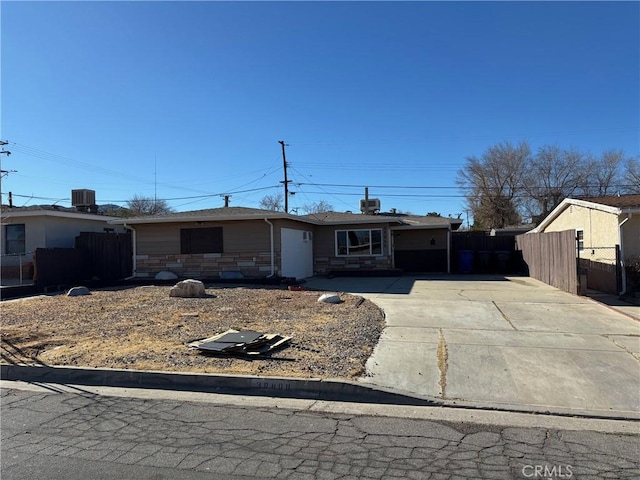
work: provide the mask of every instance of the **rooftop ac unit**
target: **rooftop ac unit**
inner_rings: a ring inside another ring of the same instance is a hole
[[[380,211],[381,206],[380,199],[371,198],[367,200],[365,199],[360,199],[360,208],[361,212],[366,214],[369,213],[374,213]]]
[[[76,190],[72,190],[72,206],[79,207],[89,207],[95,205],[95,191],[86,189],[80,189]]]

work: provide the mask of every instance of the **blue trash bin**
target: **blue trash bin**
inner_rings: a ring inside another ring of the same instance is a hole
[[[474,252],[471,250],[460,250],[459,253],[459,273],[463,273],[468,274],[473,272]]]

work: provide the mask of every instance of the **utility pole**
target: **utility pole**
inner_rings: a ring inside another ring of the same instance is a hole
[[[285,150],[285,146],[287,146],[284,141],[278,141],[282,147],[283,164],[284,172],[284,181],[280,182],[284,184],[284,209],[285,213],[288,213],[288,198],[289,194],[288,189],[288,185],[289,181],[287,177],[287,166]]]
[[[2,147],[2,150],[0,150],[0,217],[2,217],[2,177],[4,177],[4,173],[9,174],[9,171],[2,170],[2,156],[3,154],[7,156],[12,155],[10,151],[4,149],[4,146],[10,144],[0,139],[0,147]],[[4,226],[0,230],[0,254],[3,254],[5,249],[4,242]],[[20,270],[21,275],[23,270]]]
[[[2,178],[4,175],[9,173],[9,171],[2,170],[1,166],[1,162],[2,154],[6,154],[8,157],[11,153],[12,152],[6,150],[3,148],[0,151],[0,209],[1,211],[2,203],[2,189],[1,187],[2,183]],[[8,145],[8,141],[1,141],[0,139],[0,147],[3,147],[6,145]]]

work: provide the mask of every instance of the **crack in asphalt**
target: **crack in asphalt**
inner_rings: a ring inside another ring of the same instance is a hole
[[[94,398],[70,394],[19,392],[10,391],[3,399],[2,412],[5,419],[15,417],[21,412],[51,412],[54,417],[43,421],[34,429],[3,425],[2,451],[3,461],[15,454],[58,456],[144,466],[155,466],[227,475],[282,479],[327,478],[448,478],[453,475],[462,479],[493,478],[524,478],[523,469],[528,465],[571,466],[575,478],[637,478],[640,474],[637,452],[640,445],[637,436],[561,431],[545,428],[523,428],[445,423],[428,420],[318,413],[274,408],[259,408],[203,404],[166,400],[107,397]]]

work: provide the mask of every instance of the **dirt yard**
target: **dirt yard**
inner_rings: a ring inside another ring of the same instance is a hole
[[[45,296],[2,302],[0,306],[1,324],[1,356],[3,362],[74,366],[213,373],[325,378],[354,378],[364,374],[364,366],[384,326],[383,314],[375,305],[358,297],[342,294],[343,304],[326,304],[316,302],[322,292],[288,290],[283,288],[211,285],[203,298],[169,298],[170,287],[152,286],[93,290],[90,295],[71,297],[64,295]],[[212,336],[229,329],[248,330],[292,336],[290,345],[266,358],[250,359],[206,355],[186,347],[185,342]]]

